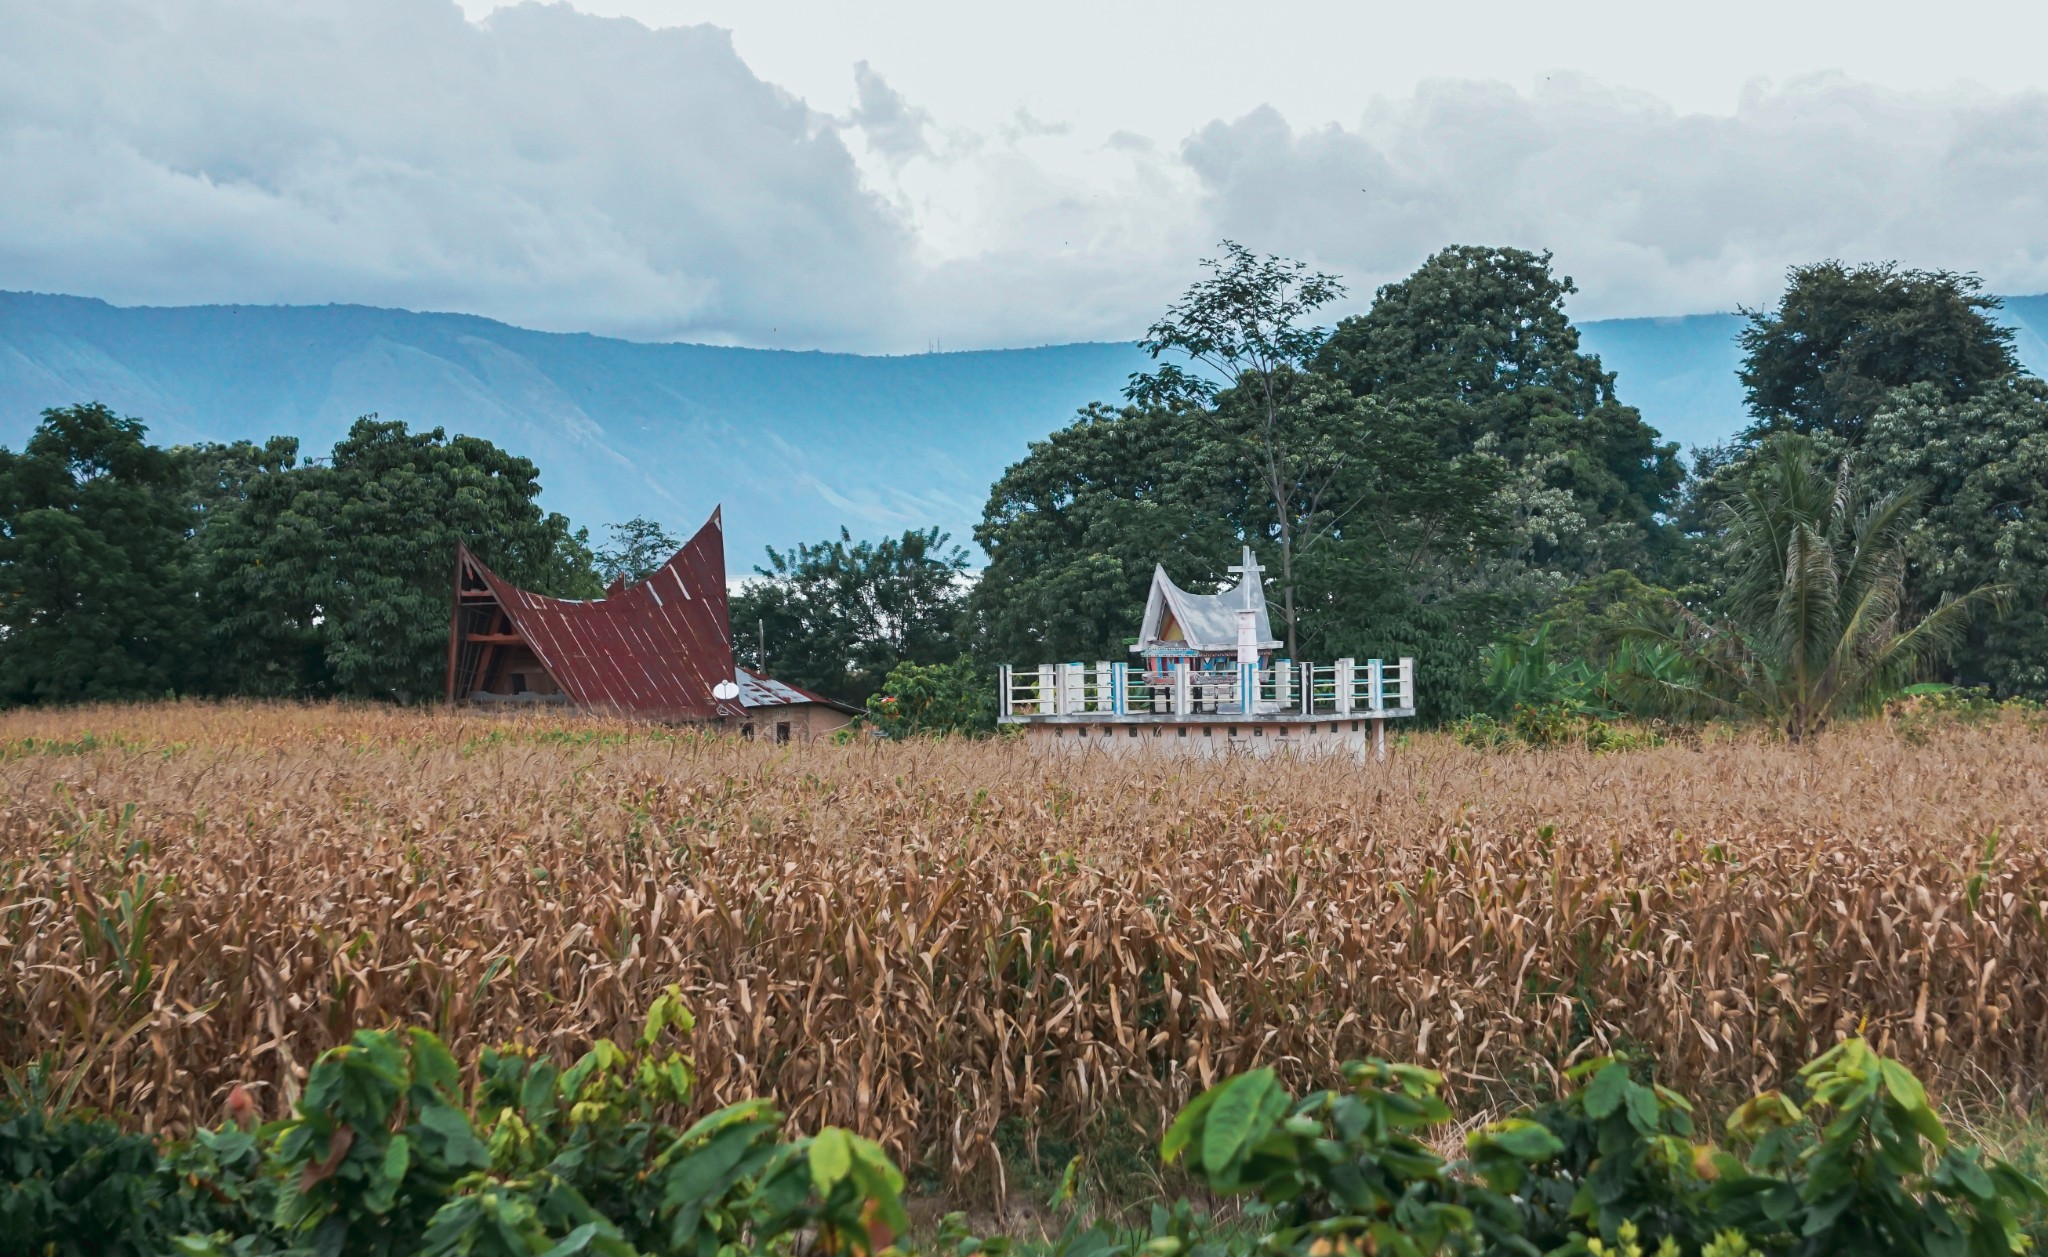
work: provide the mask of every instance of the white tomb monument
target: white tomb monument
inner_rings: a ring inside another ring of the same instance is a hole
[[[1326,665],[1275,658],[1284,645],[1273,635],[1259,563],[1248,546],[1240,563],[1229,567],[1238,582],[1214,594],[1190,594],[1156,566],[1137,642],[1129,648],[1139,661],[1002,666],[999,670],[1001,723],[1019,725],[1033,745],[1114,752],[1148,750],[1197,755],[1339,752],[1363,757],[1368,740],[1383,759],[1385,721],[1415,715],[1413,660],[1340,659]]]

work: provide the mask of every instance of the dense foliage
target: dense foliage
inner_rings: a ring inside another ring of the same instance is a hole
[[[729,604],[739,662],[791,683],[856,702],[877,691],[892,668],[902,664],[948,664],[962,653],[960,607],[968,554],[935,527],[876,542],[855,542],[846,530],[835,540],[768,551],[768,566],[755,568],[755,578],[736,590]]]
[[[0,631],[0,701],[37,702],[90,700],[187,690],[197,679],[194,649],[200,630],[191,558],[184,544],[187,525],[185,477],[176,455],[145,443],[143,426],[96,403],[51,411],[20,453],[0,450]]]
[[[50,411],[20,454],[0,450],[0,701],[37,702],[203,693],[301,696],[343,694],[416,700],[440,691],[445,666],[449,592],[456,542],[464,541],[509,578],[542,591],[577,597],[598,592],[587,547],[563,517],[538,510],[538,468],[481,440],[360,419],[324,462],[299,463],[295,440],[164,448],[148,444],[144,425],[95,404]]]
[[[40,1067],[0,1105],[0,1246],[9,1253],[109,1257],[176,1252],[191,1257],[392,1257],[459,1253],[512,1257],[786,1254],[1003,1253],[1009,1240],[977,1238],[952,1214],[924,1241],[910,1234],[902,1174],[878,1145],[838,1127],[785,1138],[782,1117],[761,1100],[740,1100],[679,1127],[695,1092],[694,1062],[674,1045],[694,1020],[670,987],[630,1048],[600,1039],[568,1069],[518,1047],[488,1051],[467,1071],[428,1030],[363,1031],[317,1060],[288,1119],[260,1126],[246,1090],[230,1093],[227,1123],[163,1145],[65,1105]],[[1469,1129],[1460,1159],[1448,1161],[1427,1138],[1456,1120],[1434,1071],[1376,1060],[1346,1063],[1340,1086],[1293,1097],[1270,1067],[1239,1074],[1196,1096],[1169,1126],[1157,1150],[1216,1195],[1251,1197],[1242,1225],[1219,1229],[1183,1200],[1136,1234],[1077,1214],[1050,1247],[1056,1257],[1324,1257],[1338,1253],[1539,1257],[1655,1251],[1665,1257],[1836,1254],[2016,1254],[2030,1249],[2048,1192],[2016,1167],[1953,1142],[1917,1078],[1852,1037],[1798,1071],[1799,1100],[1771,1090],[1738,1107],[1726,1123],[1729,1147],[1698,1139],[1690,1102],[1637,1076],[1625,1056],[1598,1057],[1566,1071],[1573,1088],[1555,1101]]]
[[[1657,676],[1637,667],[1647,703],[1676,702],[1687,712],[1722,710],[1755,715],[1796,743],[1816,736],[1836,716],[1871,708],[1912,682],[1928,662],[1950,652],[1963,638],[1970,616],[2006,594],[2002,585],[1976,585],[1916,616],[1908,612],[1905,539],[1915,492],[1866,501],[1847,458],[1831,472],[1817,458],[1810,438],[1790,433],[1771,438],[1755,452],[1746,491],[1725,508],[1722,574],[1726,588],[1712,619],[1680,613],[1673,629],[1636,629],[1636,635],[1663,645],[1686,669]]]
[[[2011,349],[2015,333],[1985,317],[2000,306],[1972,276],[1902,269],[1893,264],[1850,267],[1830,261],[1792,269],[1786,292],[1775,310],[1752,311],[1741,341],[1746,360],[1740,372],[1754,422],[1746,435],[1751,441],[1777,432],[1826,433],[1852,446],[1862,443],[1870,421],[1894,389],[1919,385],[1931,388],[1944,403],[1961,402],[2020,369]]]

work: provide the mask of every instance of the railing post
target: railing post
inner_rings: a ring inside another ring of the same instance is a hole
[[[1001,664],[999,668],[999,716],[1008,717],[1012,714],[1011,669],[1009,664]]]
[[[1306,662],[1299,665],[1300,671],[1301,711],[1302,715],[1314,715],[1314,663]]]
[[[1414,686],[1414,661],[1412,657],[1401,657],[1398,662],[1398,677],[1401,699],[1400,707],[1413,711],[1418,706]]]
[[[1041,716],[1058,714],[1056,701],[1057,685],[1055,666],[1050,664],[1040,664],[1037,669],[1037,683],[1034,701],[1034,714]]]
[[[1335,662],[1335,700],[1336,710],[1339,715],[1350,715],[1354,708],[1355,673],[1356,661],[1350,658],[1341,658]]]
[[[1368,704],[1373,716],[1373,734],[1376,759],[1383,761],[1385,757],[1385,722],[1382,714],[1385,708],[1384,661],[1375,658],[1368,661]]]
[[[1111,712],[1120,715],[1127,714],[1129,701],[1128,690],[1128,664],[1120,662],[1111,663]]]
[[[1172,668],[1172,713],[1178,716],[1186,716],[1193,711],[1191,670],[1183,665]]]

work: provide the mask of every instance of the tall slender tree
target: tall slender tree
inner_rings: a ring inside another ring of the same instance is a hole
[[[1306,263],[1271,256],[1261,257],[1226,239],[1221,258],[1202,260],[1212,274],[1193,285],[1139,343],[1155,361],[1168,354],[1182,355],[1198,370],[1190,371],[1173,362],[1131,377],[1125,395],[1140,406],[1223,403],[1216,411],[1252,448],[1262,489],[1271,503],[1280,556],[1281,611],[1289,655],[1298,655],[1297,553],[1304,542],[1312,541],[1329,494],[1346,462],[1346,443],[1330,438],[1328,425],[1303,421],[1305,412],[1344,403],[1340,393],[1302,370],[1324,342],[1326,330],[1309,323],[1315,311],[1345,295],[1344,287],[1335,277],[1309,270]]]

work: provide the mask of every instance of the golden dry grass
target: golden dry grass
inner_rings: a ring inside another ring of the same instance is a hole
[[[86,1100],[168,1129],[215,1118],[228,1085],[253,1080],[274,1112],[317,1053],[359,1027],[399,1021],[433,1027],[462,1052],[516,1038],[572,1054],[597,1035],[626,1035],[655,990],[679,982],[701,1018],[695,1042],[709,1101],[772,1093],[802,1125],[847,1123],[948,1174],[986,1166],[1001,1118],[1075,1126],[1099,1110],[1155,1115],[1226,1072],[1279,1061],[1302,1081],[1366,1054],[1434,1063],[1467,1091],[1539,1083],[1564,1059],[1626,1044],[1655,1057],[1667,1082],[1720,1092],[1766,1084],[1861,1022],[1884,1048],[1953,1090],[2028,1092],[2048,1061],[2047,742],[2024,726],[1954,728],[1913,746],[1875,725],[1836,734],[1811,753],[1751,741],[1596,758],[1573,752],[1489,756],[1425,737],[1383,765],[1042,758],[1002,743],[772,748],[597,721],[531,721],[334,707],[164,706],[5,716],[0,731],[0,1065],[59,1050]],[[120,892],[161,892],[141,938],[124,941]],[[1997,858],[1980,869],[1983,838],[1997,830]]]

